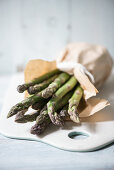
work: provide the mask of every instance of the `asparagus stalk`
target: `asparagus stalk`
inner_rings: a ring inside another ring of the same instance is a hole
[[[69,81],[68,81],[60,88],[58,90],[54,95],[51,100],[47,103],[48,113],[51,120],[53,124],[57,125],[61,124],[59,121],[59,116],[60,115],[56,114],[55,109],[56,103],[66,94],[71,90],[74,88],[77,83],[77,81],[74,76],[72,76]]]
[[[70,77],[71,76],[66,73],[61,73],[47,88],[42,91],[42,97],[44,98],[48,98],[53,95],[56,91],[58,89],[70,78]]]
[[[32,127],[30,132],[32,133],[30,134],[34,134],[38,135],[42,133],[51,122],[51,121],[48,115],[47,106],[45,105],[42,111],[41,111],[39,116],[37,116],[36,120],[36,124],[33,126]]]
[[[21,102],[12,107],[9,112],[7,116],[7,118],[8,118],[18,113],[18,112],[29,108],[29,106],[33,105],[33,104],[42,100],[43,99],[40,95],[39,93],[35,95],[33,95],[27,98]]]
[[[35,79],[30,82],[20,85],[17,87],[17,91],[20,93],[22,93],[26,90],[31,86],[34,86],[36,84],[43,82],[43,81],[48,79],[56,74],[60,73],[61,71],[57,69],[53,70]]]
[[[69,101],[68,115],[69,114],[70,115],[70,119],[75,122],[78,123],[80,122],[79,115],[77,109],[78,106],[83,94],[83,89],[79,86],[77,86],[76,89],[71,98]]]
[[[51,122],[50,118],[49,117],[48,112],[46,108],[46,105],[43,111],[42,110],[40,114],[36,119],[36,123],[31,129],[31,133],[33,134],[37,134],[38,135],[42,133],[45,129]],[[56,111],[60,109],[65,105],[69,102],[68,101],[71,97],[73,92],[71,91],[64,96],[64,101],[63,98],[56,104],[56,110],[55,108]],[[61,113],[60,116],[62,116]]]
[[[44,132],[44,131],[49,124],[51,123],[50,119],[47,119],[47,120],[38,125],[36,123],[31,129],[31,134],[38,135],[39,135]]]
[[[15,122],[19,123],[23,123],[32,122],[36,120],[36,118],[40,113],[40,111],[37,111],[30,114],[24,115],[23,115],[22,111],[21,111],[17,113],[15,120]]]
[[[57,78],[58,75],[54,75],[54,76],[46,80],[39,84],[35,84],[34,86],[30,86],[28,89],[29,94],[35,94],[35,93],[40,91],[44,89]]]

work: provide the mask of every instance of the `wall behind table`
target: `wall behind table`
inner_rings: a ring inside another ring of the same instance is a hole
[[[68,43],[73,41],[84,41],[101,44],[107,47],[112,55],[114,56],[114,20],[114,0],[77,0],[16,0],[0,0],[0,73],[12,73],[23,70],[23,68],[29,59],[38,58],[54,59],[57,55],[60,50]]]

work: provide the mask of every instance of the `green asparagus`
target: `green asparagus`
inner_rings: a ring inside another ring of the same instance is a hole
[[[30,114],[24,115],[23,115],[22,111],[21,111],[17,113],[15,120],[15,122],[20,123],[24,123],[31,122],[35,121],[37,116],[39,115],[40,111],[37,111]]]
[[[41,94],[35,94],[37,95],[33,95],[27,98],[21,102],[12,107],[7,116],[7,118],[8,118],[18,113],[18,112],[29,108],[29,106],[33,105],[33,104],[42,100],[43,98],[39,95]]]
[[[77,83],[77,81],[73,75],[70,79],[70,80],[67,81],[62,87],[58,89],[52,98],[47,104],[48,113],[51,120],[53,124],[57,125],[58,123],[58,126],[60,122],[59,121],[59,117],[55,112],[55,107],[57,106],[55,106],[58,101],[66,94],[71,90],[74,88]]]
[[[39,92],[44,89],[57,78],[58,75],[54,75],[54,76],[46,80],[39,84],[33,85],[35,86],[30,86],[28,89],[29,94],[34,94],[38,92]]]
[[[78,106],[83,94],[83,89],[79,86],[77,86],[76,89],[71,98],[69,101],[68,115],[69,114],[70,115],[70,119],[75,122],[78,123],[80,122],[79,115],[77,109]]]
[[[38,125],[36,124],[32,127],[30,132],[32,133],[30,134],[39,135],[44,132],[44,131],[49,124],[51,123],[50,119],[47,119],[47,120]]]
[[[34,86],[36,84],[43,82],[43,81],[48,79],[56,74],[61,73],[61,71],[57,69],[53,70],[35,79],[30,82],[20,85],[17,87],[17,91],[20,93],[22,93],[26,90],[31,86]]]
[[[69,76],[67,73],[61,73],[47,88],[42,91],[42,97],[44,98],[48,98],[53,95],[56,91],[57,90],[70,78],[70,74]]]

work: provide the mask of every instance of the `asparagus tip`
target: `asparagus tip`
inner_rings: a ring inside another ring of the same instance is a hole
[[[18,85],[17,90],[19,93],[23,93],[26,89],[25,85],[24,84],[22,85]]]
[[[13,111],[11,110],[13,109],[11,109],[8,114],[7,117],[8,118],[12,117],[13,116],[15,112]]]
[[[10,118],[11,116],[10,112],[9,114],[8,112],[7,118]]]
[[[40,130],[39,125],[35,124],[35,125],[31,127],[30,133],[34,135],[39,135],[40,134]]]
[[[64,122],[59,115],[55,112],[55,113],[50,115],[50,120],[51,118],[52,123],[58,126],[63,126],[64,124]]]
[[[18,113],[17,114],[15,118],[15,122],[19,123],[23,123],[22,119],[24,115],[21,115],[20,112]]]
[[[72,115],[71,114],[70,118],[72,121],[76,123],[80,123],[80,119],[79,116],[74,115],[76,116]]]

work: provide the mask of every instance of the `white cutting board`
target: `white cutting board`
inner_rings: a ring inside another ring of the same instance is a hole
[[[74,123],[70,122],[66,122],[64,128],[60,128],[53,125],[50,125],[46,130],[43,135],[39,136],[37,136],[30,134],[30,129],[33,124],[34,126],[34,122],[30,123],[20,124],[14,122],[14,120],[15,116],[12,117],[8,119],[6,117],[8,112],[13,105],[22,100],[23,100],[23,94],[19,94],[16,90],[17,85],[22,83],[23,81],[23,76],[21,73],[20,75],[16,75],[12,77],[11,85],[10,86],[7,92],[4,103],[3,108],[0,115],[0,133],[5,136],[11,138],[21,139],[32,140],[43,142],[53,146],[64,150],[75,151],[90,151],[98,149],[112,142],[114,142],[114,90],[113,86],[114,86],[113,74],[110,78],[106,84],[101,90],[101,94],[102,98],[108,99],[110,103],[111,101],[112,106],[109,106],[105,109],[88,118],[83,118],[80,126],[78,126]],[[73,134],[83,134],[80,136],[78,136],[74,139],[70,138]],[[80,137],[85,137],[83,138]]]

